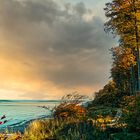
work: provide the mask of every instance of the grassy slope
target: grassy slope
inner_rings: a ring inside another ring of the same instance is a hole
[[[94,105],[90,105],[87,109],[87,115],[83,117],[77,118],[72,117],[60,119],[53,119],[51,120],[45,119],[33,121],[25,131],[24,135],[19,134],[21,133],[15,134],[14,134],[8,138],[7,136],[2,135],[0,136],[1,140],[45,140],[49,139],[64,140],[94,140],[92,139],[99,140],[140,140],[140,134],[129,131],[125,125],[121,125],[123,124],[123,115],[117,121],[118,122],[113,123],[113,121],[117,113],[118,108],[112,107],[111,106],[97,105],[97,107],[94,103]],[[7,137],[6,139],[4,138]]]

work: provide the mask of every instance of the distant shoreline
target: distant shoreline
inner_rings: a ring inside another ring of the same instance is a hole
[[[0,99],[0,102],[60,102],[62,100],[4,100]]]

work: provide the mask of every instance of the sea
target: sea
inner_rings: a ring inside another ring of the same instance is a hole
[[[52,113],[51,109],[60,103],[60,101],[58,100],[0,100],[0,132],[4,132],[6,131],[13,132],[18,131],[23,132],[26,127],[27,127],[30,122],[37,119],[50,118]],[[47,109],[48,108],[50,109]]]

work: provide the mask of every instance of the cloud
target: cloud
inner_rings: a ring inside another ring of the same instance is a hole
[[[64,91],[78,88],[83,90],[83,86],[89,88],[92,93],[93,87],[102,86],[109,77],[109,70],[110,66],[109,61],[110,56],[108,50],[114,43],[111,38],[104,33],[103,26],[103,20],[94,14],[92,10],[86,7],[84,3],[80,2],[76,4],[67,3],[59,6],[55,1],[49,0],[25,0],[21,1],[13,0],[1,0],[0,9],[0,57],[1,63],[0,72],[4,80],[8,80],[11,76],[10,84],[12,80],[20,82],[24,85],[34,83],[35,92],[25,85],[25,92],[28,88],[27,94],[25,93],[22,95],[30,98],[36,95],[35,98],[52,96],[58,96],[57,91],[58,90],[60,94],[64,94]],[[9,74],[7,68],[11,70]],[[56,90],[52,90],[55,86]],[[38,85],[39,81],[41,84]]]

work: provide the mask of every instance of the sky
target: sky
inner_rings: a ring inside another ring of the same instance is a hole
[[[1,0],[0,9],[0,99],[59,99],[64,95],[76,91],[82,94],[93,96],[94,92],[102,88],[107,82],[109,80],[111,63],[111,57],[109,49],[117,43],[112,37],[112,36],[105,33],[103,25],[106,20],[103,9],[107,0]]]

